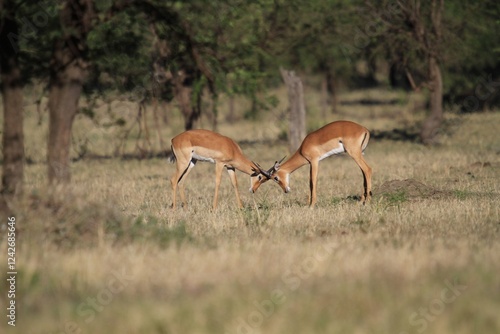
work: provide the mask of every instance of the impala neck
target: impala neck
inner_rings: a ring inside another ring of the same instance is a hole
[[[252,161],[251,161],[242,154],[237,158],[239,159],[234,159],[231,164],[234,168],[246,174],[250,175],[254,174],[254,172],[253,168],[255,167]]]
[[[284,172],[288,174],[292,173],[299,168],[309,163],[300,153],[298,149],[289,159],[280,166],[280,171]]]

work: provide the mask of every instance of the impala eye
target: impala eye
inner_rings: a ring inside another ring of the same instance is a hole
[[[260,175],[258,175],[258,179],[259,181],[262,180],[262,176]]]
[[[274,180],[277,182],[279,182],[279,178],[278,177],[274,177]]]

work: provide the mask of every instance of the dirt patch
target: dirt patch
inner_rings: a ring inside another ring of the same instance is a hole
[[[374,193],[378,195],[387,196],[400,196],[406,199],[429,198],[441,198],[449,196],[448,192],[438,190],[430,186],[426,185],[421,182],[414,179],[408,179],[404,180],[394,180],[388,181],[382,184],[382,185],[375,189]]]

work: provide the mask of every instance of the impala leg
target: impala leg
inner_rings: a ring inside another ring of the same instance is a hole
[[[177,172],[171,179],[172,192],[172,196],[173,200],[172,207],[175,211],[176,207],[176,199],[177,181]]]
[[[223,168],[224,168],[224,165],[221,163],[216,162],[216,174],[215,191],[213,204],[213,208],[216,209],[217,205],[218,196],[218,192],[221,180]]]
[[[177,200],[176,202],[177,196],[176,197],[177,191],[177,187],[180,180],[183,175],[185,170],[190,167],[182,169],[179,162],[177,162],[177,166],[176,173],[172,176],[171,180],[171,184],[173,193],[172,195],[173,201],[172,207],[175,211]]]
[[[372,170],[367,163],[363,160],[365,163],[365,171],[364,175],[366,180],[366,184],[365,188],[366,198],[367,201],[370,201],[372,196]]]
[[[235,169],[231,167],[230,167],[226,169],[228,173],[232,184],[234,189],[238,207],[241,208],[243,207],[239,194],[238,189],[238,185],[236,176]]]
[[[184,181],[191,170],[195,166],[196,160],[191,160],[188,164],[186,168],[184,168],[185,165],[178,161],[177,164],[177,169],[175,175],[171,179],[171,183],[173,191],[173,206],[172,204],[173,209],[176,209],[176,199],[177,187],[179,187],[180,192],[181,200],[185,207],[187,207],[187,203],[185,195],[184,186]]]
[[[372,193],[371,191],[372,183],[372,170],[366,162],[362,156],[361,152],[355,152],[358,154],[350,154],[361,170],[363,175],[364,183],[364,192],[361,197],[361,201],[365,204],[365,202],[370,201]]]
[[[317,201],[317,179],[318,175],[319,161],[317,160],[312,160],[310,163],[310,189],[309,204],[312,209],[315,205]]]
[[[178,183],[181,198],[184,208],[187,208],[187,202],[185,194],[185,181],[187,176],[196,164],[196,160],[192,159],[190,163],[183,176]]]

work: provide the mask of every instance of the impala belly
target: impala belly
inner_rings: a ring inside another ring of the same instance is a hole
[[[344,146],[340,140],[338,143],[338,147],[335,148],[325,153],[319,157],[319,159],[320,161],[332,155],[340,154],[345,152]]]
[[[215,163],[215,160],[212,158],[206,157],[199,155],[194,152],[193,151],[192,158],[198,161],[204,161],[208,162]]]

